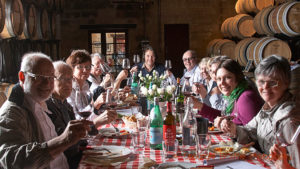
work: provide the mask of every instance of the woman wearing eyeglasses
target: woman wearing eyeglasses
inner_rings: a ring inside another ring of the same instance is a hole
[[[254,142],[258,143],[259,147],[264,153],[269,154],[270,149],[273,144],[278,144],[279,139],[282,140],[290,140],[300,123],[300,116],[299,109],[296,104],[293,96],[288,90],[291,79],[291,75],[290,66],[287,60],[282,57],[273,55],[262,60],[255,70],[255,77],[259,93],[265,102],[262,108],[256,116],[245,126],[238,126],[229,121],[222,121],[221,125],[221,130],[227,133],[229,133],[236,138],[239,143],[244,144],[254,141]],[[300,138],[299,136],[292,145],[286,147],[288,153],[291,159],[290,161],[292,166],[296,168],[300,168]],[[288,168],[289,163],[282,163],[282,165],[277,165],[277,168]],[[281,130],[282,135],[280,138],[276,138],[275,133]],[[274,161],[279,160],[275,158]],[[274,151],[274,149],[270,152]]]
[[[214,121],[216,126],[219,127],[219,123],[223,120],[228,118],[233,119],[233,122],[238,125],[246,125],[258,112],[263,104],[262,100],[258,94],[248,83],[245,79],[240,66],[237,62],[231,59],[225,59],[219,64],[216,73],[216,77],[217,85],[220,91],[223,95],[226,104],[222,104],[225,106],[222,111],[213,108],[201,102],[194,98],[194,108],[198,108],[200,116],[207,118],[211,121]]]
[[[74,50],[68,58],[67,57],[66,63],[72,67],[73,69],[73,74],[72,91],[70,97],[67,98],[67,100],[73,107],[75,104],[75,99],[76,91],[84,91],[88,92],[90,86],[87,80],[90,74],[91,68],[91,58],[89,54],[86,50]],[[94,107],[95,109],[99,109],[105,102],[105,97],[103,93],[95,99],[94,103]],[[78,119],[81,117],[78,115],[76,115],[76,118]]]

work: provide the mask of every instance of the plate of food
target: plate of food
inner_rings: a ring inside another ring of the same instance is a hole
[[[222,133],[222,131],[216,127],[212,126],[210,127],[208,127],[208,133],[212,133],[213,134],[218,133]]]
[[[99,130],[99,135],[103,137],[110,137],[121,136],[125,136],[129,135],[132,131],[131,130],[126,128],[124,129],[119,129],[119,133],[117,132],[116,131],[113,127],[108,127],[110,128],[103,128]]]
[[[85,158],[83,158],[82,162],[87,164],[105,166],[110,166],[113,164],[111,163],[121,162],[124,160],[126,160],[132,153],[132,151],[128,148],[121,146],[91,146],[87,148],[83,153],[85,156]]]
[[[225,141],[227,142],[221,141],[219,144],[213,145],[209,147],[210,152],[221,155],[230,155],[228,154],[238,153],[244,155],[249,155],[255,152],[256,152],[256,150],[255,148],[246,146],[246,147],[236,142],[236,143],[231,142],[233,141]]]

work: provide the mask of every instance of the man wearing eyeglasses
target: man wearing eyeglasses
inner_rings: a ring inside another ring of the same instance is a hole
[[[60,168],[65,169],[69,168],[66,158],[62,152],[72,145],[78,142],[80,138],[84,137],[92,122],[84,120],[74,120],[69,122],[68,125],[61,135],[57,136],[54,126],[46,112],[50,113],[45,103],[51,94],[53,90],[55,76],[54,75],[54,70],[51,59],[47,56],[41,53],[29,53],[24,55],[21,65],[21,69],[19,73],[19,84],[15,85],[8,99],[0,109],[0,163],[1,167],[6,168]]]
[[[191,86],[194,82],[200,82],[201,78],[199,66],[198,68],[197,63],[197,59],[196,61],[197,56],[196,52],[193,50],[187,50],[183,55],[182,59],[185,67],[184,74],[180,81],[180,84],[183,85],[185,78],[189,78],[189,82]]]

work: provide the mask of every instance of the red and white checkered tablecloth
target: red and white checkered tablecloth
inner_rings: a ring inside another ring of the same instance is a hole
[[[109,168],[124,169],[136,169],[143,164],[144,160],[143,159],[144,156],[148,157],[154,160],[158,163],[162,163],[163,161],[163,154],[162,150],[151,150],[149,147],[149,132],[146,140],[146,144],[147,143],[143,154],[135,154],[131,156],[128,161],[121,164],[115,167],[108,167],[94,166],[86,164],[82,162],[80,162],[79,167],[79,169],[87,169],[106,168],[111,169]],[[130,135],[126,136],[116,138],[108,137],[104,137],[96,138],[93,144],[96,145],[110,145],[123,146],[131,149],[134,153],[133,148],[131,145],[131,139]],[[194,157],[189,157],[180,155],[180,146],[179,148],[179,152],[178,156],[170,160],[167,161],[170,162],[185,162],[196,163],[200,165],[202,165],[202,161],[198,158]],[[212,144],[214,144],[218,143],[222,141],[228,141],[231,139],[230,138],[222,134],[211,134]],[[263,162],[256,160],[251,159],[246,161],[250,163],[263,166]],[[121,120],[118,125],[118,128],[125,128],[125,125]],[[110,124],[102,126],[102,128],[108,127],[112,127]],[[264,168],[274,169],[273,168],[275,167],[274,166],[270,166]],[[84,159],[85,157],[86,156],[81,157]]]

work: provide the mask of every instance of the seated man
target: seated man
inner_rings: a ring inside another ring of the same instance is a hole
[[[200,70],[197,64],[196,57],[197,59],[197,55],[195,51],[191,50],[187,50],[183,55],[182,59],[185,67],[184,74],[180,81],[180,84],[183,85],[186,77],[187,79],[188,77],[189,83],[192,87],[193,83],[194,82],[200,82],[202,78],[200,72]]]
[[[55,126],[57,134],[62,134],[65,129],[69,121],[75,119],[75,115],[71,106],[66,100],[67,96],[68,98],[72,91],[72,80],[73,70],[69,65],[62,61],[57,61],[53,63],[55,71],[54,90],[51,97],[46,101],[48,109],[52,112],[48,114]],[[64,152],[67,158],[70,168],[77,168],[81,158],[82,154],[79,150],[79,146],[80,142],[77,143],[69,148]],[[94,124],[97,129],[101,125],[108,123],[114,120],[117,116],[116,111],[106,111],[94,119]]]
[[[49,111],[46,106],[45,102],[51,94],[53,89],[55,76],[54,75],[54,70],[51,59],[47,56],[41,53],[28,53],[22,58],[21,69],[19,73],[19,80],[20,84],[15,85],[8,99],[0,109],[0,163],[1,167],[6,168],[55,168],[68,169],[68,164],[63,152],[70,146],[77,143],[80,139],[86,135],[86,132],[93,123],[85,120],[74,120],[69,122],[66,128],[58,137],[54,126],[50,119],[45,112]]]

